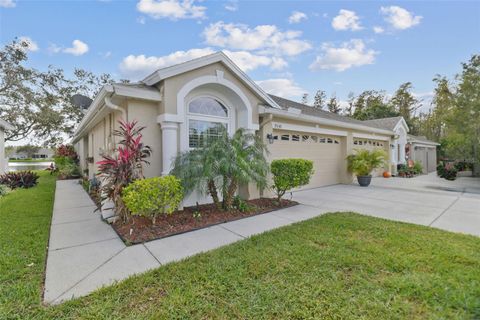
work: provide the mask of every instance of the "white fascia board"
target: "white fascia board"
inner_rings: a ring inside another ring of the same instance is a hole
[[[209,65],[217,62],[221,62],[225,65],[243,82],[249,87],[259,96],[267,102],[271,106],[274,108],[281,109],[281,107],[262,89],[252,80],[248,76],[245,72],[244,72],[229,58],[222,52],[218,52],[195,59],[172,66],[161,69],[154,72],[141,81],[145,84],[151,86],[167,78]]]
[[[432,148],[434,148],[439,144],[435,144],[419,143],[414,143],[413,146],[414,147]]]
[[[162,101],[162,97],[160,93],[160,91],[131,87],[119,85],[113,85],[114,93],[119,96],[141,99],[144,100],[156,101],[158,102]]]
[[[272,122],[272,125],[273,129],[278,130],[294,131],[312,133],[323,134],[327,135],[340,136],[347,136],[347,131],[343,131],[327,129],[316,127],[311,127],[307,126],[290,124],[278,122]]]
[[[72,143],[75,143],[80,137],[80,135],[86,126],[92,119],[94,116],[104,104],[104,98],[109,94],[114,92],[112,85],[104,85],[99,92],[92,102],[85,115],[82,119],[74,133],[73,140],[72,138]]]
[[[394,128],[394,131],[396,131],[399,126],[403,124],[404,127],[404,129],[405,127],[407,134],[410,130],[404,118],[402,117],[400,121],[398,122]]]
[[[279,110],[277,109],[268,108],[261,106],[259,108],[259,114],[272,114],[281,118],[297,120],[319,124],[344,128],[353,129],[393,136],[394,132],[389,130],[374,128],[366,126],[328,119],[308,115],[291,113],[282,109]]]
[[[435,147],[440,145],[440,143],[433,142],[429,142],[416,140],[408,140],[408,143],[413,144],[415,146],[419,146],[426,147],[424,146],[431,147]]]
[[[371,134],[367,134],[354,132],[353,135],[354,138],[358,138],[374,140],[389,141],[390,141],[390,137],[382,136]]]
[[[14,128],[11,124],[2,119],[0,119],[0,128],[3,128],[5,130],[13,130]]]

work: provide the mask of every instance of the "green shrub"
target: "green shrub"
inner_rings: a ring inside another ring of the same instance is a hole
[[[34,187],[37,183],[39,177],[35,172],[29,171],[19,171],[17,172],[10,172],[0,175],[0,184],[7,186],[11,189],[20,188],[27,188]]]
[[[178,207],[183,197],[183,192],[180,180],[173,176],[164,176],[162,177],[158,177],[136,180],[123,189],[122,196],[122,200],[133,215],[138,215],[151,217],[154,224],[157,214],[172,214]]]
[[[357,150],[356,154],[349,155],[347,158],[348,164],[348,170],[358,176],[369,176],[374,169],[382,167],[385,163],[386,157],[387,156],[385,151],[380,149],[376,149],[371,151],[365,149]]]
[[[10,191],[10,187],[9,189],[6,185],[0,184],[0,198],[7,195]]]
[[[423,172],[423,167],[421,163],[422,162],[416,161],[415,160],[412,170],[413,173],[419,175],[417,174],[422,174]]]
[[[233,207],[241,212],[247,212],[252,210],[255,209],[251,206],[244,200],[238,196],[235,196],[233,202]]]
[[[278,201],[280,201],[284,194],[289,190],[308,184],[314,172],[313,167],[313,161],[302,159],[282,159],[272,161],[271,166],[271,171],[273,175],[273,185],[272,187],[277,196]]]
[[[447,180],[455,180],[457,176],[458,171],[455,166],[454,164],[450,163],[445,164],[441,161],[437,166],[437,175]]]
[[[58,168],[58,172],[61,177],[66,178],[72,177],[76,177],[80,176],[80,171],[79,166],[74,163],[67,162],[66,164]]]

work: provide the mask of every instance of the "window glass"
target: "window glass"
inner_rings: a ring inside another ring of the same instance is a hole
[[[190,102],[189,107],[189,112],[192,113],[213,116],[224,117],[228,117],[228,112],[227,108],[218,101],[212,98],[206,97],[197,98]]]
[[[227,124],[218,122],[195,120],[190,119],[189,122],[189,148],[195,148],[202,147],[208,145],[208,143],[217,139],[221,136],[222,132],[227,128]]]
[[[327,143],[333,143],[333,140],[330,138],[328,138],[327,141]]]
[[[300,139],[299,135],[292,135],[292,141],[300,141]]]
[[[290,140],[289,137],[288,133],[287,135],[283,135],[281,136],[281,140],[288,141]]]

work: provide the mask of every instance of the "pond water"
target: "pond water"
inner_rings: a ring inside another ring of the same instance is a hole
[[[51,165],[52,161],[47,161],[43,162],[9,162],[7,166],[7,172],[17,171],[32,170],[43,170],[47,168]]]

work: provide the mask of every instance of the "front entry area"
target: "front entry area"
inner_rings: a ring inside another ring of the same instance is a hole
[[[341,183],[342,177],[346,175],[346,165],[345,156],[343,150],[345,149],[344,142],[345,138],[339,136],[325,135],[283,130],[273,130],[273,144],[268,145],[271,160],[289,158],[301,158],[313,161],[314,173],[309,184],[300,189],[307,189],[336,184]]]

